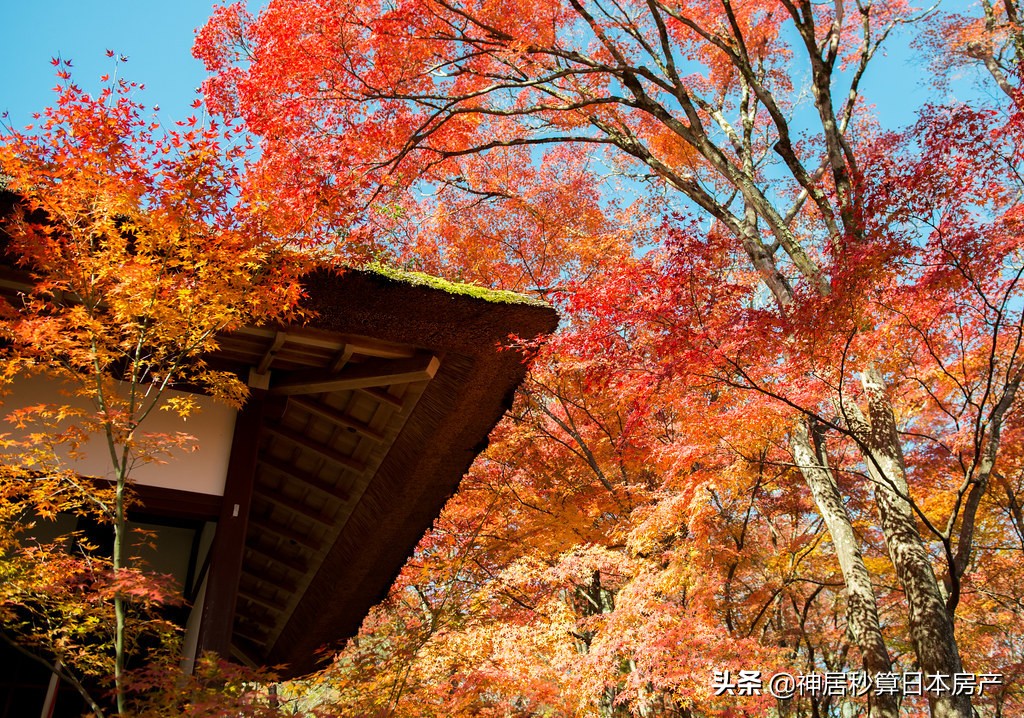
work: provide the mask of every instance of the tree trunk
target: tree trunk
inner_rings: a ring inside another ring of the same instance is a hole
[[[881,373],[872,367],[863,373],[862,382],[868,401],[868,419],[856,415],[847,417],[864,450],[869,475],[873,482],[884,536],[898,580],[907,597],[910,633],[920,670],[926,675],[962,673],[963,668],[955,637],[952,619],[946,610],[940,587],[910,504],[904,461],[892,409]],[[970,695],[937,694],[928,693],[932,717],[937,718],[973,718]]]
[[[126,710],[124,684],[126,641],[126,600],[119,587],[114,596],[115,631],[114,642],[115,664],[115,698],[118,715],[124,715]],[[115,512],[114,519],[114,539],[112,563],[115,581],[120,578],[120,573],[126,566],[126,503],[125,498],[127,479],[123,464],[117,467]]]
[[[854,531],[833,474],[827,463],[824,451],[816,449],[805,424],[799,422],[792,433],[791,446],[795,461],[809,487],[831,537],[846,587],[848,629],[862,656],[865,670],[871,675],[891,672],[892,666],[880,626],[875,595]],[[897,718],[899,711],[898,700],[895,695],[869,695],[869,718]]]

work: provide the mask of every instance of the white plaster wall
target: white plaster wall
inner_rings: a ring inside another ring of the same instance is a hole
[[[193,395],[200,408],[185,420],[173,412],[157,410],[150,414],[141,427],[142,431],[163,433],[184,432],[196,438],[196,451],[176,451],[162,463],[137,464],[131,475],[133,481],[139,484],[223,496],[226,473],[236,414],[235,410],[202,395]],[[33,431],[17,429],[5,419],[15,409],[41,404],[86,406],[85,400],[60,393],[63,386],[55,380],[37,376],[16,380],[10,393],[0,399],[0,433],[9,433],[12,438],[23,438]],[[98,435],[91,438],[81,450],[83,457],[77,460],[68,460],[66,451],[61,452],[62,459],[81,476],[113,478],[109,453],[105,440]],[[168,396],[185,394],[168,390]]]

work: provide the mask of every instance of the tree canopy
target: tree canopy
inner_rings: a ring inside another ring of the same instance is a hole
[[[0,137],[0,167],[4,181],[3,248],[7,286],[0,314],[0,375],[5,386],[37,374],[65,393],[54,401],[17,408],[5,416],[10,428],[0,439],[4,457],[0,470],[0,637],[15,650],[44,665],[77,690],[94,715],[157,715],[183,711],[195,715],[229,715],[243,706],[255,716],[267,706],[252,682],[263,674],[221,670],[216,661],[203,662],[193,679],[178,671],[181,635],[167,613],[181,598],[181,588],[133,559],[133,544],[149,538],[134,535],[126,523],[135,469],[191,448],[195,440],[185,431],[157,432],[148,420],[155,411],[170,411],[185,419],[197,408],[196,391],[239,407],[249,390],[234,374],[209,367],[205,359],[224,333],[251,323],[293,317],[302,291],[297,280],[308,260],[287,247],[289,238],[254,185],[243,187],[247,144],[232,128],[191,118],[167,129],[146,115],[133,82],[105,77],[103,91],[90,95],[72,80],[69,61],[54,60],[59,80],[56,103],[25,131],[7,127]],[[63,513],[112,528],[113,544],[109,552],[80,531],[47,540],[37,538],[36,526]],[[106,483],[77,475],[74,464],[90,436],[100,436],[107,459]],[[170,393],[184,386],[194,393]]]
[[[217,7],[194,50],[212,74],[204,87],[212,112],[254,134],[259,155],[246,165],[246,192],[228,202],[222,188],[231,167],[205,165],[219,139],[192,129],[157,142],[117,93],[101,99],[128,114],[99,114],[85,126],[106,139],[95,155],[79,148],[94,135],[48,123],[41,165],[28,166],[18,185],[28,194],[68,162],[51,216],[73,206],[64,233],[83,225],[82,240],[139,271],[87,271],[115,286],[158,265],[202,257],[178,242],[196,222],[214,256],[188,268],[212,279],[208,304],[174,271],[166,294],[115,293],[116,300],[144,297],[153,314],[126,309],[114,334],[75,303],[36,308],[51,339],[96,337],[60,354],[78,376],[100,361],[159,377],[171,375],[130,351],[155,326],[172,342],[235,321],[220,313],[207,324],[180,324],[179,312],[242,296],[217,282],[252,283],[245,256],[270,235],[351,262],[373,260],[547,298],[565,315],[561,334],[540,350],[525,390],[384,601],[323,674],[329,700],[346,715],[845,716],[1003,716],[1022,711],[1024,482],[1019,386],[1024,376],[1021,33],[1016,2],[990,3],[957,14],[919,9],[904,2],[673,0],[399,0],[272,0],[255,15],[239,4]],[[987,89],[967,103],[935,97],[910,127],[886,127],[861,92],[867,72],[884,67],[886,45],[897,32],[914,33],[921,71],[939,90],[965,72]],[[64,239],[32,225],[25,261],[60,263]],[[95,421],[133,453],[132,414],[99,407]],[[78,177],[92,189],[114,176],[114,205],[80,204]],[[272,312],[281,283],[254,284],[262,292],[244,311]],[[117,163],[142,148],[147,170]],[[778,675],[803,676],[788,692],[769,680]],[[151,191],[148,176],[168,201],[131,202]]]
[[[520,5],[501,0],[273,1],[253,16],[240,4],[217,9],[194,49],[213,74],[205,88],[216,111],[241,119],[260,137],[260,170],[276,176],[292,207],[321,237],[345,239],[345,252],[378,254],[428,270],[552,297],[569,318],[503,429],[397,584],[334,668],[357,712],[374,714],[827,715],[896,716],[901,710],[967,718],[975,707],[995,715],[1019,710],[1016,570],[1022,536],[1017,408],[1022,365],[1019,30],[1016,5],[983,2],[974,17],[919,10],[906,3],[557,0]],[[929,104],[910,128],[884,127],[873,117],[861,84],[894,31],[917,32],[921,63],[940,85],[953,72],[970,72],[994,89],[984,101]],[[784,700],[712,690],[712,669],[869,674],[1001,674],[1002,682],[981,693],[935,687],[912,696],[877,690],[856,698],[810,689]]]

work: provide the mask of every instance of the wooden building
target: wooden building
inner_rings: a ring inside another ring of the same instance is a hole
[[[130,518],[155,532],[160,550],[152,557],[155,568],[176,574],[193,609],[186,618],[186,661],[208,649],[251,665],[286,665],[285,678],[314,671],[319,650],[354,634],[369,608],[383,597],[407,558],[487,441],[487,435],[506,410],[526,370],[523,353],[510,347],[509,335],[531,338],[551,333],[558,316],[547,304],[515,294],[449,283],[422,275],[388,271],[320,270],[304,279],[312,319],[303,325],[249,327],[224,337],[209,363],[236,372],[250,385],[251,397],[240,413],[217,405],[183,428],[198,437],[198,453],[167,464],[145,466],[134,479],[142,504]],[[7,411],[56,389],[35,381],[4,400]],[[0,269],[0,288],[9,295],[25,285],[23,274]],[[88,455],[75,470],[92,475]]]
[[[352,271],[339,274],[323,271],[306,279],[314,319],[307,327],[251,328],[225,338],[217,359],[251,378],[252,396],[235,421],[223,495],[216,502],[219,517],[210,552],[197,647],[224,652],[249,663],[287,666],[291,676],[312,670],[318,648],[354,634],[370,606],[379,601],[478,453],[487,445],[487,435],[508,407],[526,369],[523,354],[506,348],[510,334],[530,338],[553,331],[558,317],[550,307],[510,293],[485,293],[419,276]]]

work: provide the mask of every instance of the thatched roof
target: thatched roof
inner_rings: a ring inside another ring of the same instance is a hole
[[[249,535],[236,627],[237,633],[276,618],[273,632],[264,638],[236,636],[236,645],[254,660],[270,664],[287,663],[292,675],[313,669],[316,649],[355,633],[370,606],[382,599],[417,542],[433,522],[478,453],[487,445],[487,435],[509,406],[526,370],[523,354],[510,347],[509,335],[530,338],[551,333],[558,322],[553,308],[509,293],[479,295],[477,290],[378,271],[347,270],[341,274],[323,270],[307,277],[305,284],[315,318],[306,327],[285,329],[298,345],[308,339],[337,340],[339,345],[317,362],[324,367],[351,352],[338,377],[369,375],[362,367],[376,366],[383,377],[377,386],[285,395],[264,433],[256,475],[257,489]],[[270,366],[270,400],[277,386],[295,392],[300,370],[286,354],[288,341],[280,346]],[[260,491],[289,497],[336,524],[330,529],[272,500],[260,501]],[[302,593],[297,601],[289,601],[286,620],[270,616],[269,604],[286,600],[285,592],[273,589],[276,576],[289,580]],[[348,500],[337,500],[303,485],[302,475],[347,491]],[[275,574],[274,558],[301,562],[308,570]],[[331,449],[327,458],[317,452],[317,444]],[[265,338],[268,348],[281,335]],[[270,526],[289,530],[278,534]]]

